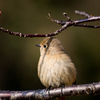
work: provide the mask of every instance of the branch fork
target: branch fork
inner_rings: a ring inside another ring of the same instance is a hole
[[[75,14],[82,15],[80,16],[84,16],[87,18],[85,19],[77,20],[73,21],[67,14],[67,13],[64,12],[63,15],[67,20],[67,21],[56,20],[51,17],[51,13],[48,13],[48,17],[47,18],[56,23],[62,26],[61,28],[52,33],[48,34],[23,34],[19,32],[12,32],[7,29],[7,30],[1,27],[0,30],[1,31],[7,33],[11,35],[13,35],[26,38],[28,37],[32,37],[30,38],[35,37],[46,37],[53,36],[57,35],[67,28],[71,26],[83,27],[92,28],[100,28],[100,25],[95,26],[84,24],[80,24],[82,23],[96,21],[100,20],[100,16],[92,16],[84,12],[82,12],[75,10]],[[0,17],[1,15],[1,10],[0,12]]]

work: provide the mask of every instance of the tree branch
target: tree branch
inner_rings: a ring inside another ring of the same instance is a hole
[[[73,26],[83,27],[92,28],[100,28],[100,25],[94,26],[85,24],[81,25],[80,24],[77,24]]]
[[[90,15],[84,12],[81,12],[77,10],[75,10],[75,14],[82,15],[80,16],[85,16],[87,18],[92,17]]]
[[[0,91],[0,98],[3,99],[19,100],[26,99],[30,99],[28,98],[33,99],[41,99],[39,100],[45,99],[49,99],[56,98],[62,96],[71,96],[86,95],[99,95],[100,93],[100,82],[96,82],[98,83],[85,84],[79,85],[74,85],[63,88],[56,88],[48,91],[47,89],[36,90],[22,91]]]
[[[61,25],[62,27],[54,32],[49,34],[23,34],[19,32],[12,32],[1,27],[0,30],[1,31],[2,31],[9,34],[22,37],[26,38],[27,37],[32,37],[30,38],[35,37],[44,37],[53,36],[57,35],[67,28],[71,26],[83,27],[92,28],[100,28],[100,25],[94,26],[89,25],[85,24],[81,25],[79,24],[82,23],[96,21],[100,20],[100,16],[92,16],[84,12],[80,12],[76,10],[75,13],[75,14],[82,15],[86,17],[86,19],[76,20],[74,21],[69,18],[71,17],[68,17],[67,13],[64,12],[63,14],[64,16],[67,20],[67,21],[56,20],[52,19],[51,14],[52,13],[47,14],[50,16],[48,18],[52,21],[56,23]],[[1,16],[1,11],[0,14]]]

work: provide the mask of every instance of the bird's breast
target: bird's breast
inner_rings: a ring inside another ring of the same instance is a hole
[[[64,85],[70,85],[75,81],[76,77],[76,71],[74,65],[71,61],[69,57],[65,54],[61,54],[59,55],[46,55],[45,57],[41,56],[39,61],[38,68],[38,75],[40,79],[44,86],[46,86],[48,88],[50,86],[54,87],[58,87]]]

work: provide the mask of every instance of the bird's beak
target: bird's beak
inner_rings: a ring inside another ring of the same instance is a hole
[[[36,44],[37,47],[41,47],[40,44]]]

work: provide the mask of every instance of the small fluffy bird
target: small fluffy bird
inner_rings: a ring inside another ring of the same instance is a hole
[[[57,38],[53,37],[47,37],[39,44],[35,46],[41,47],[40,48],[40,57],[38,65],[38,76],[40,79],[40,80],[45,87],[48,88],[50,87],[55,88],[63,86],[68,86],[73,84],[74,82],[75,84],[76,78],[76,71],[75,67],[70,58],[66,53],[61,43]]]

